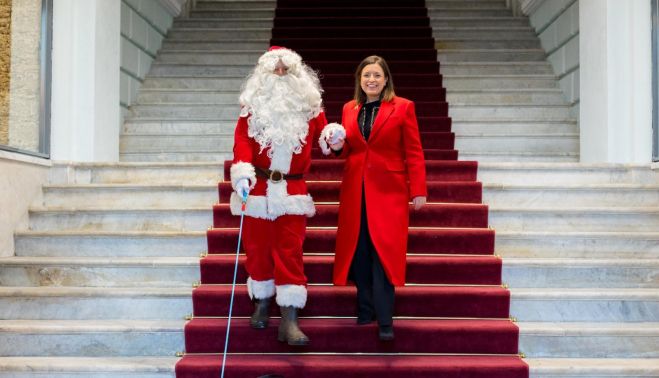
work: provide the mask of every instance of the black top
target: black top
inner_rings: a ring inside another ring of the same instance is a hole
[[[358,119],[358,123],[359,127],[364,139],[368,141],[372,128],[374,122],[376,118],[381,104],[380,100],[379,100],[368,103],[365,103],[362,108],[359,114]]]

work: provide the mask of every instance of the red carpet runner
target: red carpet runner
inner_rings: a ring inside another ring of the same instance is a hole
[[[396,291],[396,340],[390,343],[378,342],[376,325],[355,326],[355,288],[331,286],[332,258],[337,221],[338,193],[343,161],[315,159],[308,180],[311,193],[318,204],[317,215],[309,220],[305,249],[305,269],[310,281],[308,303],[302,314],[301,326],[313,342],[306,348],[295,348],[276,342],[277,319],[273,319],[268,330],[251,330],[247,318],[253,310],[244,285],[238,286],[234,314],[239,317],[232,324],[227,370],[226,377],[256,377],[267,374],[278,374],[287,378],[378,377],[527,378],[529,368],[518,356],[518,328],[509,318],[510,292],[501,286],[501,260],[494,255],[494,231],[488,228],[488,208],[481,203],[482,185],[476,181],[477,163],[458,161],[446,99],[424,1],[278,0],[271,44],[285,46],[297,50],[306,62],[321,72],[329,121],[340,121],[340,106],[352,96],[354,68],[366,55],[377,54],[386,58],[391,66],[397,94],[415,100],[428,169],[429,205],[420,212],[412,212],[409,245],[407,286]],[[220,203],[214,206],[214,228],[208,231],[208,257],[201,260],[201,286],[193,291],[194,318],[185,326],[186,354],[176,366],[177,377],[218,377],[223,349],[239,218],[230,216],[227,201],[231,189],[228,182],[219,183]],[[241,267],[238,281],[243,284],[247,276]],[[225,162],[225,180],[229,181],[228,170],[230,162]],[[272,315],[279,316],[274,305]]]

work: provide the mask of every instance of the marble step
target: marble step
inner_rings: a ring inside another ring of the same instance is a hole
[[[532,156],[533,154],[578,152],[579,148],[579,134],[512,134],[514,133],[500,134],[488,133],[486,134],[456,134],[455,148],[460,151],[459,158],[464,159],[463,150],[466,154],[471,151],[488,152],[493,152],[505,154],[521,152],[527,152]]]
[[[245,77],[254,70],[254,64],[237,64],[233,65],[225,64],[207,64],[163,63],[153,62],[147,76],[147,80],[151,78],[174,76],[179,77],[220,76]],[[138,95],[138,102],[144,89],[140,88],[140,92]]]
[[[542,153],[534,152],[492,152],[477,150],[461,150],[459,153],[459,160],[486,162],[489,163],[570,163],[579,162],[579,154],[576,152],[546,152]]]
[[[527,17],[513,17],[509,16],[497,17],[450,17],[443,15],[435,15],[430,17],[430,23],[433,30],[440,28],[468,28],[491,27],[504,28],[525,27],[529,27],[529,21]]]
[[[243,50],[259,50],[266,51],[269,46],[267,39],[250,39],[242,40],[238,39],[232,40],[215,42],[211,41],[200,41],[184,39],[168,39],[163,40],[161,51],[168,51],[191,50],[195,51],[210,50],[240,51]]]
[[[43,188],[43,200],[42,205],[49,208],[66,207],[74,207],[78,209],[92,208],[129,207],[136,209],[143,209],[167,207],[171,208],[179,206],[184,207],[209,207],[218,201],[218,195],[217,186],[212,184],[192,185],[183,183],[176,185],[159,185],[144,184],[140,185],[128,184],[108,184],[66,185],[48,185]]]
[[[222,19],[228,20],[241,19],[252,19],[256,18],[263,19],[268,19],[272,20],[274,18],[275,14],[274,8],[266,7],[268,8],[237,9],[233,9],[221,11],[197,11],[193,10],[190,12],[189,19],[193,20]]]
[[[437,50],[460,49],[536,49],[541,48],[540,40],[536,38],[530,39],[505,39],[505,40],[485,38],[479,39],[459,38],[439,37],[435,37],[435,47]]]
[[[474,89],[470,90],[447,90],[447,102],[449,102],[449,109],[452,110],[455,106],[466,105],[484,105],[489,104],[512,105],[568,105],[561,90],[557,88],[552,89],[486,89],[478,90]]]
[[[477,120],[486,121],[500,119],[522,119],[538,121],[564,121],[570,119],[570,109],[568,105],[547,105],[507,104],[503,105],[493,104],[475,104],[461,105],[450,103],[449,110],[449,115],[452,119],[457,121],[470,120]]]
[[[538,38],[533,28],[528,26],[518,26],[498,27],[494,26],[484,27],[433,27],[433,36],[437,41],[441,41],[446,38],[451,39],[458,38],[478,40],[484,39],[487,40],[499,39],[504,40],[533,40]]]
[[[45,377],[60,378],[82,377],[91,378],[112,378],[120,376],[130,378],[175,378],[174,367],[179,358],[174,356],[158,357],[83,357],[79,356],[71,357],[41,357],[32,356],[28,357],[0,357],[0,378],[41,378]]]
[[[16,286],[97,287],[124,287],[133,285],[138,282],[145,287],[174,287],[187,288],[200,280],[199,269],[199,259],[195,257],[136,257],[132,258],[104,257],[9,257],[0,259],[0,281],[3,286]],[[632,259],[614,258],[610,259],[558,258],[505,258],[503,262],[503,281],[511,287],[518,288],[659,288],[659,259]],[[326,260],[326,272],[331,272],[332,255],[327,255]]]
[[[499,121],[495,120],[491,121],[487,120],[483,121],[452,120],[452,130],[456,135],[493,134],[507,134],[511,135],[530,134],[577,134],[579,132],[576,121],[527,121],[513,120]]]
[[[475,9],[463,8],[445,8],[438,4],[427,4],[428,16],[433,19],[441,17],[444,18],[480,18],[503,17],[511,17],[511,12],[509,9],[500,7],[499,6],[486,8],[484,7]]]
[[[33,287],[4,287],[0,288],[0,319],[22,319],[29,320],[62,319],[73,320],[96,319],[160,319],[177,320],[192,312],[192,288],[174,287]],[[511,315],[522,321],[531,322],[620,322],[659,321],[659,293],[655,288],[573,288],[511,288]]]
[[[163,320],[182,324],[185,314],[192,314],[192,287],[185,288],[167,287],[157,288],[133,286],[129,287],[18,287],[0,287],[0,319],[81,321],[88,320],[109,320],[120,319],[127,322],[138,320]]]
[[[659,343],[659,324],[655,323],[549,323],[529,323],[522,322],[518,323],[520,329],[519,348],[525,355],[531,358],[659,358],[659,351],[656,347]]]
[[[197,103],[202,102],[226,105],[231,105],[238,106],[240,92],[236,90],[225,90],[221,91],[210,89],[202,89],[198,90],[192,89],[145,89],[140,91],[138,98],[138,104],[143,105],[150,105],[166,103]]]
[[[444,86],[447,90],[447,92],[469,90],[498,89],[539,89],[543,90],[548,89],[557,88],[557,81],[553,75],[458,75],[444,75],[443,80]]]
[[[513,207],[509,208],[497,207],[489,207],[489,225],[497,231],[610,231],[649,232],[659,230],[659,208],[655,207],[636,208],[622,207],[591,207],[557,208],[553,207],[541,208],[525,208]]]
[[[440,73],[446,75],[511,75],[515,74],[530,75],[550,75],[554,74],[552,67],[546,62],[539,62],[510,62],[506,63],[496,62],[441,62],[440,67]]]
[[[271,27],[257,28],[246,28],[242,27],[236,28],[221,27],[219,28],[177,28],[171,29],[168,33],[168,39],[177,40],[182,40],[207,41],[212,42],[238,40],[251,39],[271,39]],[[166,52],[170,52],[168,49]]]
[[[235,92],[239,90],[245,78],[241,76],[229,76],[208,78],[198,77],[173,77],[161,77],[147,78],[140,89],[154,90],[158,89],[163,90],[197,90],[202,89],[220,91]],[[249,66],[253,67],[253,63]]]
[[[545,62],[546,54],[544,50],[540,49],[443,49],[438,51],[437,56],[438,61],[442,63],[447,62],[460,62],[464,61],[481,62],[489,62],[493,61],[502,62],[525,62],[530,61],[541,62]]]
[[[276,1],[272,0],[251,0],[229,1],[209,1],[197,0],[194,5],[196,10],[227,10],[238,9],[263,8],[276,8]]]
[[[200,119],[207,118],[221,120],[237,120],[240,114],[240,107],[238,104],[232,105],[211,104],[205,103],[201,104],[185,103],[165,103],[161,104],[149,105],[141,104],[130,107],[130,117],[137,118],[172,118],[179,117],[183,119],[193,114],[195,118]]]
[[[120,161],[125,162],[151,162],[164,163],[169,162],[174,163],[203,162],[215,162],[219,164],[225,160],[232,158],[232,152],[218,152],[214,150],[210,151],[200,151],[197,149],[191,149],[172,152],[139,152],[133,153],[126,151],[120,151]]]
[[[29,212],[29,229],[33,231],[71,231],[75,230],[92,232],[101,231],[109,232],[116,231],[163,231],[167,232],[200,231],[207,230],[212,224],[212,210],[210,206],[183,208],[179,207],[167,209],[163,208],[151,209],[134,209],[130,208],[118,209],[65,209],[31,208]]]
[[[140,152],[171,152],[181,150],[222,152],[231,153],[233,149],[234,139],[234,134],[185,134],[182,133],[175,135],[143,134],[125,134],[121,136],[120,143],[120,150],[122,153],[131,152],[135,153]]]
[[[613,259],[617,258],[634,259],[655,259],[659,257],[659,232],[636,232],[614,231],[599,232],[569,231],[497,231],[495,238],[496,252],[505,258],[592,258]]]
[[[197,163],[198,162],[172,163],[78,163],[73,164],[59,163],[54,163],[51,169],[49,180],[49,184],[87,184],[94,183],[133,184],[137,183],[160,184],[215,184],[223,178],[223,159],[222,161]]]
[[[199,121],[193,122],[185,120],[175,121],[143,121],[135,119],[130,121],[126,121],[122,127],[122,134],[126,136],[128,135],[151,134],[168,135],[191,134],[233,134],[236,126],[237,120],[221,121]]]
[[[72,320],[49,320],[45,321],[25,320],[0,320],[0,355],[5,356],[50,356],[123,357],[150,356],[154,357],[171,356],[184,349],[184,338],[183,331],[185,320],[94,320],[90,321]]]
[[[204,28],[219,28],[223,27],[228,28],[239,28],[244,27],[249,29],[256,28],[272,28],[273,24],[273,19],[269,17],[235,18],[230,18],[226,17],[216,19],[184,18],[175,19],[171,28],[177,29]]]
[[[118,257],[171,256],[194,257],[207,250],[206,231],[169,232],[157,231],[94,232],[78,230],[74,231],[57,231],[47,232],[19,231],[15,233],[15,251],[17,256],[59,256],[63,257],[74,256],[111,256]]]
[[[42,378],[46,376],[56,378],[83,376],[90,378],[113,378],[118,376],[132,378],[175,378],[174,366],[179,358],[175,357],[77,357],[0,357],[0,378]],[[654,377],[659,376],[659,359],[639,358],[527,358],[523,359],[530,366],[530,378],[609,378],[613,377],[638,378]]]
[[[479,163],[478,180],[487,183],[514,184],[526,185],[530,183],[537,185],[543,185],[560,183],[569,184],[598,184],[607,183],[611,184],[632,183],[659,183],[659,175],[649,169],[649,165],[617,164],[560,163],[524,163],[506,162],[502,163],[490,162]]]

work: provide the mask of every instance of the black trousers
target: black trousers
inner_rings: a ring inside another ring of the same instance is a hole
[[[350,277],[355,283],[357,287],[357,293],[358,319],[365,320],[376,318],[380,326],[389,326],[393,324],[394,296],[395,292],[394,287],[390,282],[383,268],[376,250],[373,244],[369,233],[364,190],[362,190],[361,224],[357,246],[350,268]]]

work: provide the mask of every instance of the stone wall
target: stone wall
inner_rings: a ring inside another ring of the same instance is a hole
[[[9,128],[9,96],[10,74],[11,44],[11,6],[12,0],[0,0],[0,144],[7,145],[9,141],[8,126]]]
[[[41,19],[41,0],[21,0],[13,2],[11,14],[12,41],[11,62],[10,98],[9,103],[9,146],[24,150],[38,151],[39,145],[40,97],[40,63],[39,59],[41,31],[40,23]]]

